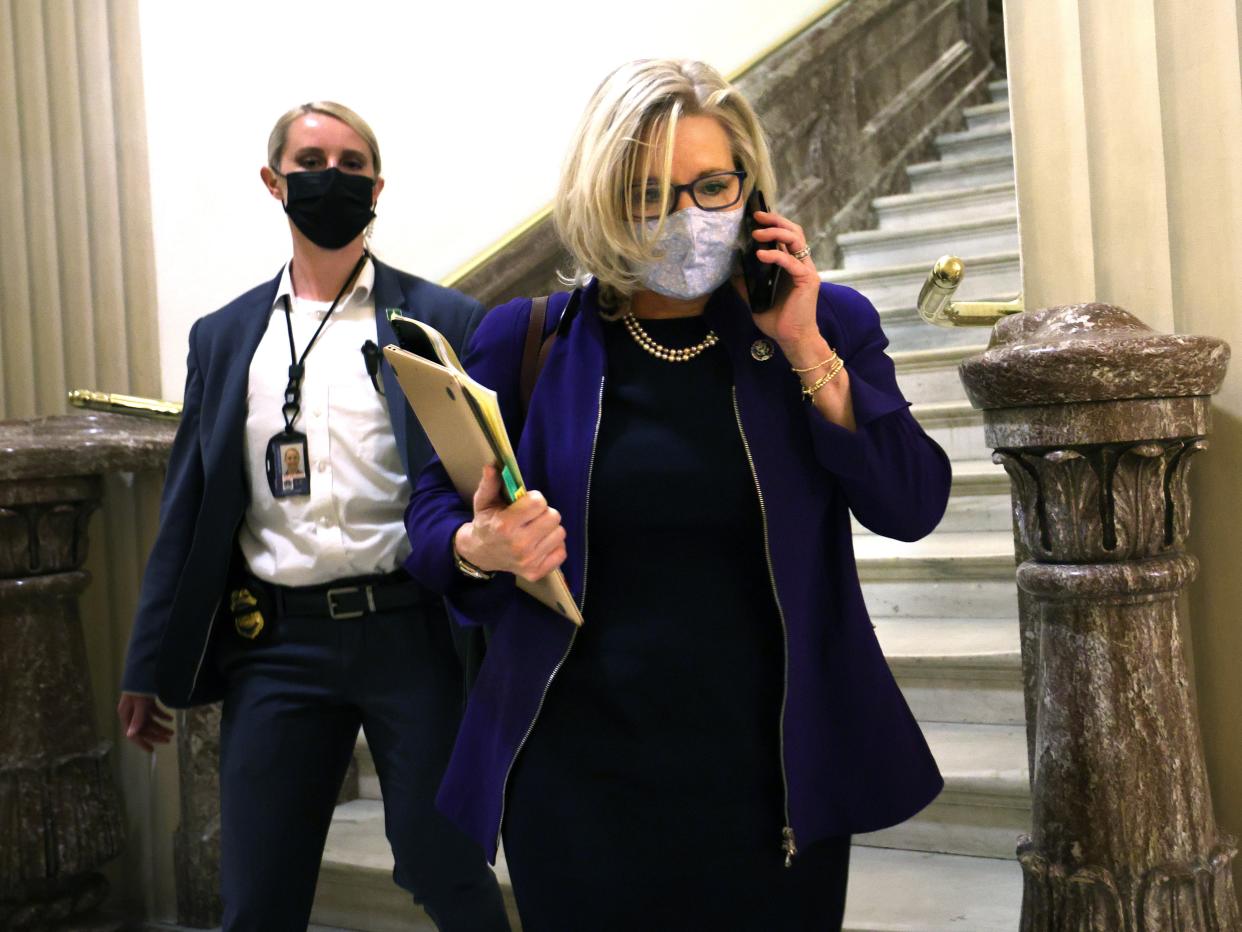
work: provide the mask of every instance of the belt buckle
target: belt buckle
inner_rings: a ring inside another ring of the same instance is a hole
[[[353,586],[349,587],[340,587],[328,590],[325,594],[329,616],[334,620],[347,620],[354,619],[364,616],[368,610],[362,609],[351,611],[344,611],[339,609],[335,601],[337,597],[354,593],[365,592],[367,605],[370,611],[374,612],[375,608],[372,587],[368,585],[364,587]]]

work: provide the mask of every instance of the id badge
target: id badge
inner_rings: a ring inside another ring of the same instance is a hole
[[[266,472],[272,494],[276,498],[310,495],[310,475],[306,434],[296,431],[282,431],[270,439],[266,453]]]

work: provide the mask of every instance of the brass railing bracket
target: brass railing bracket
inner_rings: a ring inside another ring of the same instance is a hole
[[[80,389],[68,391],[68,399],[71,406],[82,408],[152,418],[177,420],[181,415],[183,406],[182,402],[174,402],[116,393],[110,393]]]
[[[926,322],[945,327],[972,326],[991,326],[1005,317],[1024,310],[1022,295],[1008,302],[954,302],[952,299],[965,274],[965,266],[962,260],[955,256],[946,255],[937,260],[920,292],[917,306],[920,317]]]

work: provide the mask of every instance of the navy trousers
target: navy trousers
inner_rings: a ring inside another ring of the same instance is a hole
[[[228,685],[223,708],[220,753],[223,924],[225,932],[304,932],[308,923],[323,850],[337,796],[361,727],[365,731],[382,789],[386,831],[395,859],[394,878],[445,932],[509,932],[498,884],[480,849],[433,808],[434,797],[451,749],[462,708],[462,679],[446,616],[438,605],[347,619],[282,617],[259,641],[249,642],[232,631],[223,632],[214,654]]]

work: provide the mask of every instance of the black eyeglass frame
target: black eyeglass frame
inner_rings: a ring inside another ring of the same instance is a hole
[[[648,220],[668,215],[672,213],[683,191],[688,192],[694,205],[704,211],[717,211],[730,209],[743,200],[746,179],[749,174],[744,170],[734,170],[732,171],[716,172],[703,176],[685,184],[668,186],[669,199],[660,212],[653,215],[637,213],[634,218]],[[694,190],[695,186],[706,181],[724,176],[733,176],[738,178],[737,196],[729,204],[708,207],[700,203]],[[641,191],[646,192],[648,186],[644,185]]]

